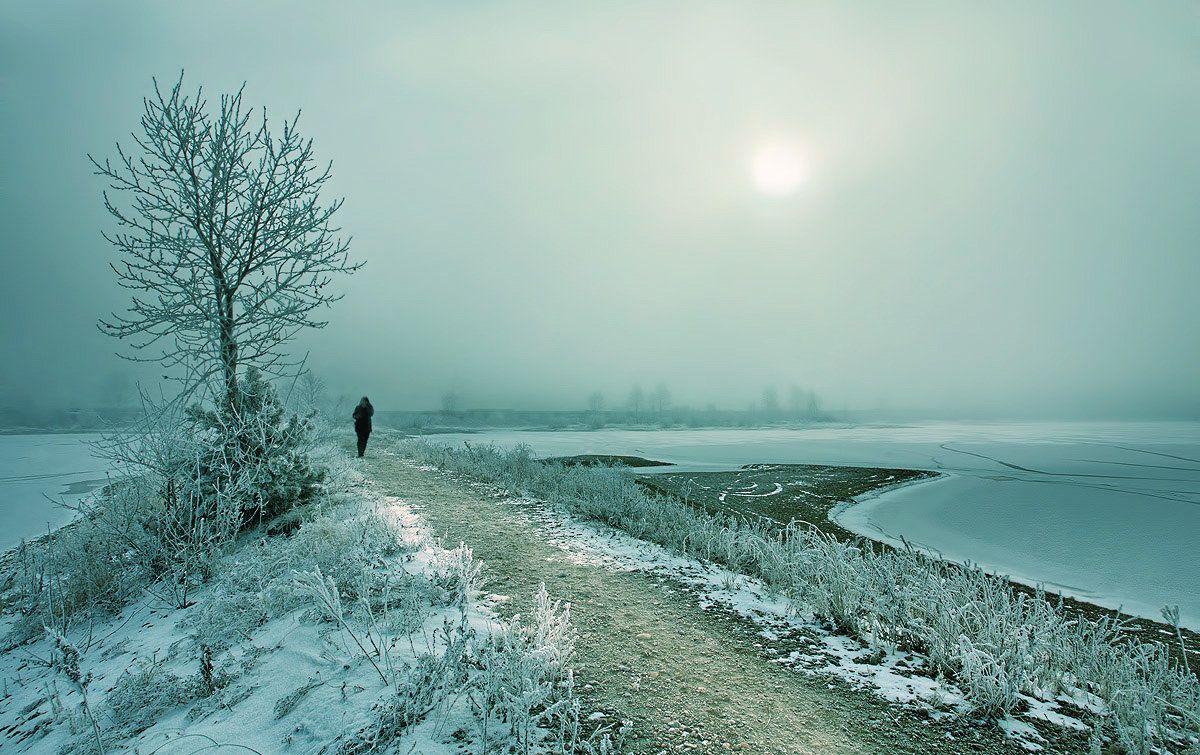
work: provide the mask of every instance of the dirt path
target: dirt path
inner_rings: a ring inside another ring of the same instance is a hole
[[[968,722],[932,724],[910,712],[886,705],[870,694],[852,691],[842,684],[809,676],[772,663],[754,643],[762,638],[743,622],[701,608],[691,593],[665,585],[662,577],[640,572],[621,572],[573,563],[519,510],[481,489],[444,473],[419,469],[401,458],[376,450],[366,461],[367,474],[382,493],[399,497],[414,506],[446,543],[466,542],[486,565],[487,592],[514,597],[514,603],[499,606],[500,614],[510,613],[544,582],[551,597],[571,603],[571,617],[580,634],[576,647],[577,685],[587,711],[605,711],[605,722],[632,719],[631,752],[764,753],[1023,753],[1022,749],[1002,737],[994,726]],[[1050,752],[1075,752],[1052,746]]]

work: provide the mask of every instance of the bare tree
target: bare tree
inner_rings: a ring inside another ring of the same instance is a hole
[[[651,395],[650,400],[652,410],[656,412],[660,417],[670,407],[671,401],[670,392],[666,384],[660,382],[656,387]]]
[[[774,418],[779,412],[779,407],[778,390],[773,386],[769,385],[764,387],[762,392],[761,407],[762,413],[768,417]]]
[[[299,112],[272,134],[264,107],[260,118],[243,103],[242,90],[223,96],[211,115],[201,89],[192,97],[182,94],[183,75],[165,96],[154,80],[154,96],[145,99],[140,131],[130,135],[136,148],[128,152],[118,143],[116,160],[89,158],[110,186],[103,199],[118,228],[105,236],[121,253],[121,260],[111,266],[122,286],[134,292],[129,312],[100,322],[101,331],[132,342],[133,352],[127,358],[181,369],[185,395],[218,379],[224,405],[236,406],[239,364],[280,376],[298,365],[288,360],[283,346],[304,327],[324,327],[313,311],[340,298],[329,290],[334,274],[355,272],[362,264],[348,261],[348,239],[341,239],[331,222],[343,199],[322,207],[317,196],[331,174],[331,165],[315,165],[311,139],[303,139],[297,127]],[[162,354],[142,357],[143,350],[158,343]]]
[[[807,416],[811,419],[818,419],[821,415],[821,401],[815,391],[810,391],[807,409]]]
[[[317,376],[310,370],[306,370],[300,378],[297,388],[296,402],[303,411],[312,413],[326,411],[328,402],[327,397],[327,384],[325,380]]]
[[[645,400],[645,395],[640,384],[635,384],[628,397],[627,403],[634,416],[635,421],[639,418],[643,404]]]

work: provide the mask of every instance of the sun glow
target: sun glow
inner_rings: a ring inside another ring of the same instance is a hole
[[[752,177],[755,188],[762,193],[774,196],[785,196],[793,193],[804,184],[806,176],[806,168],[802,155],[793,145],[782,142],[775,142],[763,146],[755,153],[752,164]]]

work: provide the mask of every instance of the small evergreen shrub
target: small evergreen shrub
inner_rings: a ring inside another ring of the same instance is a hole
[[[214,410],[193,406],[185,410],[192,436],[201,442],[194,455],[180,471],[186,473],[191,492],[209,503],[206,509],[219,516],[220,506],[235,505],[241,516],[241,524],[275,516],[310,496],[325,477],[325,472],[312,464],[308,453],[314,429],[311,417],[288,414],[275,388],[254,368],[246,373],[232,402],[224,402]]]

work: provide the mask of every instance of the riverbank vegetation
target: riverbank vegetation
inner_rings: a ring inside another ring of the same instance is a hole
[[[369,752],[405,744],[426,752],[494,752],[609,753],[619,748],[621,731],[589,721],[575,693],[569,611],[541,589],[521,615],[502,622],[479,605],[480,566],[467,545],[444,549],[401,500],[373,497],[364,487],[360,470],[325,436],[311,451],[324,472],[309,494],[285,509],[253,520],[223,541],[210,540],[181,562],[162,561],[163,481],[144,475],[112,486],[72,525],[8,554],[2,615],[6,651],[0,655],[2,741],[28,749],[97,753],[135,746],[146,751],[180,738],[266,753],[288,743],[319,742],[341,753]]]
[[[761,522],[702,514],[675,498],[647,492],[626,470],[540,462],[525,447],[507,451],[488,446],[443,447],[427,441],[408,441],[400,449],[417,460],[502,487],[515,494],[536,497],[574,515],[600,521],[682,553],[718,563],[760,579],[796,606],[878,651],[904,650],[926,656],[934,673],[952,680],[965,692],[971,714],[996,717],[1036,700],[1066,700],[1091,714],[1096,749],[1105,741],[1115,742],[1128,752],[1150,753],[1157,748],[1195,747],[1200,740],[1200,680],[1185,666],[1172,663],[1164,645],[1129,639],[1119,621],[1070,618],[1043,597],[1015,592],[1006,581],[971,567],[941,562],[912,551],[883,551],[840,540],[798,523],[781,529]]]

